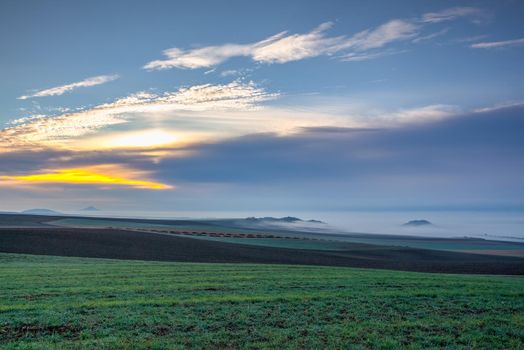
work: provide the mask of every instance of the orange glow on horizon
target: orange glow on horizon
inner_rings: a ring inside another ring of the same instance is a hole
[[[18,182],[35,183],[59,183],[68,184],[91,185],[120,185],[146,189],[153,189],[157,190],[174,188],[172,186],[160,183],[156,183],[151,181],[134,179],[116,175],[103,174],[96,171],[96,166],[92,169],[87,168],[83,169],[79,168],[61,169],[48,173],[24,175],[0,176],[0,180],[9,180]]]

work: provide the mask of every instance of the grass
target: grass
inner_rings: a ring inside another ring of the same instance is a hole
[[[319,348],[390,349],[401,348],[424,349],[434,348],[467,349],[524,349],[524,278],[519,277],[428,274],[347,268],[269,265],[168,263],[0,254],[0,349],[167,349],[190,348]]]

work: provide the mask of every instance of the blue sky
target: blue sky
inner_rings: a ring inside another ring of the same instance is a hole
[[[524,169],[522,153],[524,70],[524,5],[518,1],[398,1],[393,4],[383,1],[193,2],[151,1],[74,2],[58,1],[3,1],[0,5],[0,128],[0,194],[6,199],[3,210],[42,206],[61,209],[94,205],[113,210],[206,210],[271,209],[344,210],[354,208],[522,208],[524,187],[517,174]]]

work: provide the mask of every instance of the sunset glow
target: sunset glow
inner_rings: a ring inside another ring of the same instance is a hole
[[[98,173],[88,169],[61,169],[53,172],[27,175],[0,176],[0,180],[4,180],[25,183],[45,184],[46,183],[66,184],[89,185],[105,185],[126,186],[138,188],[162,190],[172,188],[172,186],[160,183],[156,183],[151,181],[134,179],[111,175]]]

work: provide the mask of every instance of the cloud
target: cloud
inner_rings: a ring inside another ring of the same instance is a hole
[[[406,50],[384,50],[386,51],[381,51],[370,53],[349,53],[339,57],[340,61],[349,61],[347,62],[356,61],[365,61],[387,56],[394,55],[406,52]]]
[[[418,26],[415,24],[408,21],[396,19],[398,20],[392,20],[372,30],[366,30],[356,34],[341,44],[340,48],[353,48],[360,51],[379,48],[384,46],[392,42],[413,38],[417,33]]]
[[[461,110],[457,106],[441,104],[434,104],[436,105],[431,105],[414,108],[402,109],[398,111],[388,114],[381,118],[385,122],[389,121],[395,124],[411,124],[432,122],[453,117],[461,114]]]
[[[421,18],[408,20],[394,19],[372,29],[364,30],[351,36],[329,36],[325,33],[334,25],[330,22],[323,23],[310,32],[302,34],[290,34],[284,31],[258,42],[247,44],[230,44],[203,47],[190,50],[175,48],[168,49],[163,52],[166,58],[152,61],[143,66],[147,70],[155,70],[178,68],[192,69],[213,67],[233,57],[244,56],[260,63],[285,63],[325,55],[332,55],[340,52],[344,54],[342,58],[351,56],[371,58],[380,56],[380,54],[371,53],[367,54],[362,52],[380,48],[397,41],[415,39],[424,25],[449,21],[466,16],[477,17],[484,13],[480,9],[469,7],[455,7],[440,12],[426,13]],[[425,36],[422,40],[428,40],[444,33],[439,32],[434,34]],[[349,59],[355,61],[359,59]]]
[[[380,56],[380,54],[365,53],[369,50],[381,48],[391,43],[416,38],[421,28],[426,25],[448,21],[467,16],[478,17],[484,13],[481,9],[470,7],[455,7],[438,12],[426,13],[420,18],[406,20],[400,19],[393,19],[375,28],[364,30],[351,36],[328,36],[326,32],[334,25],[330,22],[323,23],[308,33],[298,34],[289,34],[286,30],[258,42],[245,44],[236,44],[230,43],[222,45],[209,46],[187,50],[176,47],[162,51],[166,58],[152,61],[143,66],[148,70],[159,70],[175,68],[187,69],[208,68],[218,65],[234,57],[248,57],[258,63],[285,63],[325,55],[329,56],[339,52],[344,57],[352,56],[371,58]],[[422,40],[428,40],[444,33],[426,35]],[[354,61],[359,59],[348,59]]]
[[[188,145],[220,140],[255,133],[274,133],[280,135],[294,134],[305,128],[321,127],[388,128],[431,122],[455,116],[461,112],[457,107],[441,104],[429,105],[390,111],[378,110],[369,106],[362,106],[352,109],[346,98],[334,99],[302,99],[273,104],[263,103],[281,96],[277,93],[269,92],[254,83],[237,80],[228,84],[218,85],[207,84],[181,88],[177,91],[161,93],[139,92],[114,101],[77,112],[51,116],[39,115],[17,121],[17,125],[0,130],[0,153],[12,152],[16,149],[26,149],[37,150],[46,149],[83,151],[133,149],[149,155],[152,159],[161,159],[172,152],[182,155]],[[174,152],[172,147],[177,147],[178,151]],[[163,148],[172,148],[166,152]]]
[[[220,75],[222,77],[234,76],[239,74],[241,73],[237,70],[225,70],[221,72]]]
[[[342,50],[353,49],[359,51],[367,50],[381,47],[395,41],[405,40],[412,37],[416,34],[417,25],[403,20],[392,20],[374,29],[362,31],[351,37],[340,36],[330,37],[326,35],[326,31],[332,27],[332,22],[327,22],[322,24],[308,33],[302,34],[290,34],[282,32],[261,41],[251,44],[229,44],[199,48],[187,51],[177,48],[165,50],[164,54],[167,58],[163,60],[157,60],[147,63],[144,68],[150,70],[157,70],[175,68],[195,69],[200,68],[208,68],[224,62],[230,58],[238,56],[245,56],[261,63],[284,63],[324,55],[331,55]]]
[[[149,70],[157,70],[175,68],[184,68],[191,69],[212,67],[236,56],[248,56],[258,62],[272,63],[277,62],[282,63],[314,56],[319,55],[329,46],[329,43],[336,44],[337,38],[326,38],[324,33],[331,25],[331,23],[324,23],[309,33],[288,35],[287,32],[282,32],[261,41],[250,44],[228,44],[217,46],[210,46],[187,51],[179,48],[173,48],[162,51],[167,59],[151,61],[143,67]]]
[[[470,16],[476,18],[483,16],[485,16],[485,12],[479,8],[471,7],[453,7],[440,11],[427,13],[423,15],[420,21],[426,23],[437,23],[454,20],[458,18],[463,17]]]
[[[118,115],[104,112],[104,109],[98,108],[70,114],[66,114],[55,116],[40,116],[25,123],[12,127],[6,128],[0,131],[0,150],[8,150],[13,147],[37,147],[47,144],[51,145],[55,142],[69,140],[93,133],[100,129],[113,125],[121,124],[126,122],[125,118]]]
[[[344,37],[326,37],[325,32],[332,27],[332,22],[325,22],[307,34],[295,34],[289,35],[285,32],[280,33],[272,37],[253,45],[249,54],[254,61],[265,63],[284,63],[336,52],[337,50],[336,46],[342,43]]]
[[[304,198],[310,199],[313,207],[364,205],[397,205],[431,205],[438,202],[452,204],[492,204],[506,195],[504,200],[522,202],[524,187],[520,175],[524,169],[522,158],[524,146],[520,131],[524,127],[523,106],[481,112],[465,113],[455,118],[438,120],[432,123],[409,125],[399,128],[362,129],[329,127],[325,128],[309,128],[300,133],[284,136],[273,134],[248,135],[215,143],[195,145],[192,157],[165,158],[155,167],[158,178],[174,178],[190,187],[199,184],[230,184],[229,194],[261,188],[261,198],[295,198],[298,206]]]
[[[453,40],[452,41],[456,43],[465,43],[477,41],[487,38],[489,35],[484,34],[482,35],[471,36],[467,37],[457,38]]]
[[[30,95],[25,95],[17,98],[23,100],[31,98],[38,97],[57,96],[81,87],[89,87],[103,84],[109,82],[114,81],[120,77],[117,75],[102,75],[99,76],[88,78],[78,82],[73,83],[60,86],[38,91]]]
[[[12,154],[0,152],[1,176],[67,176],[71,169],[88,169],[90,173],[121,179],[145,181],[163,185],[177,184],[177,196],[147,196],[155,191],[140,191],[140,195],[125,189],[141,187],[137,184],[45,182],[17,181],[13,179],[2,179],[4,195],[10,191],[29,189],[25,195],[35,200],[35,189],[59,197],[61,192],[55,189],[66,188],[82,196],[98,193],[103,197],[113,199],[114,192],[86,192],[93,187],[120,191],[115,198],[119,208],[130,206],[140,210],[146,204],[154,210],[163,210],[171,206],[186,210],[192,205],[197,208],[219,209],[233,201],[232,209],[238,209],[238,205],[260,209],[259,203],[265,203],[269,208],[298,209],[306,205],[313,209],[344,208],[351,206],[381,206],[451,204],[492,204],[503,198],[504,203],[522,202],[524,191],[520,175],[524,170],[522,158],[524,147],[521,131],[524,126],[523,105],[485,109],[481,112],[468,112],[442,118],[431,111],[446,110],[449,106],[418,107],[427,123],[402,123],[394,127],[383,127],[393,113],[411,120],[416,113],[414,108],[379,114],[368,127],[349,127],[321,118],[324,126],[298,128],[295,133],[283,134],[267,132],[220,139],[206,139],[183,147],[184,155],[177,146],[161,150],[166,153],[157,159],[144,152],[135,150],[114,150],[79,152],[57,150],[49,151],[18,151]],[[122,168],[94,167],[93,164],[120,164]],[[311,113],[311,119],[319,114]]]
[[[412,40],[413,43],[418,43],[430,40],[444,35],[448,33],[449,32],[449,28],[445,28],[441,30],[424,36],[420,36]]]
[[[520,39],[507,40],[503,41],[483,42],[477,43],[470,45],[471,48],[480,49],[491,49],[507,47],[514,46],[519,46],[524,45],[524,38],[520,38]]]
[[[20,185],[29,184],[33,185],[58,184],[81,185],[92,185],[109,187],[116,186],[124,186],[136,188],[161,190],[174,188],[172,186],[142,179],[136,179],[144,172],[131,171],[121,166],[111,165],[99,165],[86,168],[79,168],[57,169],[46,172],[42,172],[34,174],[18,175],[4,175],[0,176],[0,185]]]
[[[483,107],[475,109],[475,112],[481,113],[482,112],[495,112],[501,110],[516,108],[523,108],[524,106],[524,100],[515,100],[513,101],[507,101],[501,102],[491,106]]]
[[[178,48],[173,48],[162,51],[167,58],[168,59],[151,61],[144,66],[145,69],[153,70],[157,70],[175,68],[185,68],[194,69],[198,68],[211,67],[223,62],[231,57],[248,55],[250,47],[246,45],[227,44],[222,46],[213,46],[186,51]]]
[[[50,147],[59,145],[70,146],[81,137],[95,133],[105,128],[127,123],[139,114],[158,114],[176,111],[180,112],[239,111],[255,110],[261,102],[278,97],[277,93],[269,93],[252,82],[245,83],[238,80],[227,84],[217,85],[207,84],[181,88],[176,91],[157,94],[146,92],[139,92],[117,100],[113,102],[100,105],[80,111],[53,116],[38,115],[25,119],[18,119],[15,126],[0,130],[0,151],[6,151],[15,147]]]

